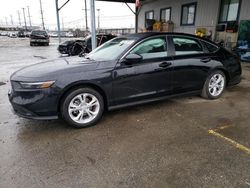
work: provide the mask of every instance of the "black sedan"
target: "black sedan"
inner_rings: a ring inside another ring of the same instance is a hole
[[[42,63],[24,68],[18,71],[11,76],[11,82],[12,88],[9,94],[9,98],[14,110],[19,116],[27,118],[44,120],[45,119],[54,119],[61,117],[71,125],[77,127],[84,127],[93,125],[101,118],[104,111],[149,102],[160,100],[176,96],[191,94],[189,95],[199,94],[203,97],[209,99],[216,99],[221,96],[226,86],[238,84],[241,78],[241,65],[238,56],[208,40],[191,35],[174,33],[144,33],[129,35],[118,37],[102,45],[83,58],[75,57],[62,58],[48,62]]]
[[[50,41],[48,33],[44,30],[33,30],[30,35],[30,46],[39,45],[44,45],[49,46],[49,43]]]
[[[78,55],[82,53],[82,54],[91,52],[92,50],[91,36],[89,36],[83,39],[69,40],[62,43],[58,46],[57,50],[62,54],[66,54],[70,56]],[[97,41],[97,45],[99,46],[104,43],[116,37],[115,35],[107,34],[98,34],[96,37]]]

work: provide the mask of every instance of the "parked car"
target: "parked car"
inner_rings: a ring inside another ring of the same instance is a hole
[[[9,37],[12,38],[17,38],[17,34],[12,32],[10,34],[9,32]]]
[[[237,53],[240,58],[241,61],[246,62],[250,62],[250,46],[248,43],[243,46],[237,46],[231,50],[234,52]]]
[[[62,54],[67,54],[71,56],[75,55],[79,55],[81,53],[88,53],[92,51],[91,36],[89,36],[83,39],[71,40],[66,41],[62,43],[58,46],[58,51]],[[116,37],[116,36],[109,34],[100,34],[96,36],[97,40],[97,44],[98,46]]]
[[[209,99],[216,99],[221,96],[226,86],[234,85],[240,83],[242,73],[241,66],[238,56],[232,53],[212,42],[206,39],[197,37],[193,35],[174,33],[141,33],[122,36],[118,37],[107,42],[100,46],[84,57],[71,57],[61,58],[48,62],[41,63],[24,68],[14,73],[10,78],[12,87],[9,93],[9,98],[14,110],[19,116],[27,118],[44,120],[45,119],[54,119],[61,117],[69,124],[76,127],[84,127],[94,125],[102,117],[104,110],[109,110],[150,102],[161,100],[175,96],[186,95],[194,95],[199,94],[203,97]]]
[[[17,37],[22,38],[26,37],[25,36],[24,31],[18,31],[17,36]]]
[[[44,30],[33,30],[30,35],[30,46],[34,46],[35,44],[38,45],[44,45],[48,46],[49,44],[49,37],[48,33]]]

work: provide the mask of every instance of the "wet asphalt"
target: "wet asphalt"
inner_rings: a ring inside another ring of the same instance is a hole
[[[58,187],[62,188],[73,187],[105,187],[109,188],[116,187],[167,187],[250,187],[250,143],[250,64],[243,63],[243,81],[237,86],[228,88],[220,99],[212,101],[203,99],[198,96],[184,97],[123,109],[106,113],[101,121],[96,126],[84,129],[71,128],[61,120],[51,121],[34,121],[20,118],[13,114],[7,96],[9,86],[8,79],[11,73],[22,67],[61,56],[56,51],[57,41],[53,39],[50,47],[30,47],[27,39],[12,39],[5,37],[0,37],[0,148],[0,187],[4,188],[27,187]],[[221,136],[210,134],[212,129]]]

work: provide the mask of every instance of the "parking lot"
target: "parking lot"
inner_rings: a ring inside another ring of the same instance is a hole
[[[96,126],[84,129],[74,129],[65,124],[62,120],[50,121],[37,121],[20,118],[13,114],[7,96],[9,86],[8,79],[13,72],[25,66],[59,57],[57,50],[57,40],[52,38],[50,46],[30,47],[28,39],[0,37],[0,154],[0,187],[81,187],[213,187],[250,187],[250,74],[250,64],[242,63],[243,69],[243,80],[239,85],[228,88],[219,100],[205,100],[198,96],[177,98],[110,112],[105,114],[103,119]]]

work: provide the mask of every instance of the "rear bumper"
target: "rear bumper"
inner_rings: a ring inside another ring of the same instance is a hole
[[[232,79],[228,82],[228,86],[231,86],[239,84],[241,81],[242,79],[240,74],[239,76],[237,76]]]

